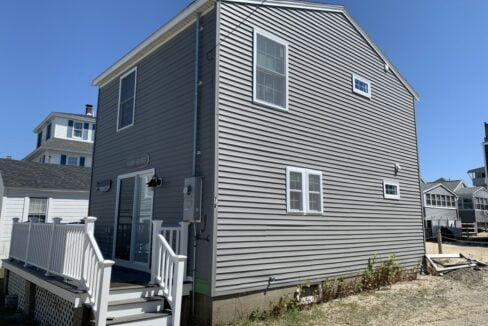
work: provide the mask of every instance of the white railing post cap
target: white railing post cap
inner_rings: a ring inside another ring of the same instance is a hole
[[[88,216],[83,219],[85,222],[86,223],[94,223],[97,219],[97,218],[92,216]]]

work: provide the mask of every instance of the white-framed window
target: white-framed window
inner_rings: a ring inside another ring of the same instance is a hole
[[[83,123],[81,122],[77,122],[75,121],[73,125],[73,138],[82,138],[83,134]]]
[[[72,165],[77,166],[78,164],[78,157],[68,156],[67,159],[67,165]]]
[[[384,198],[389,199],[400,199],[400,184],[398,181],[394,180],[383,180],[383,182]]]
[[[253,82],[253,102],[282,110],[288,110],[288,43],[285,41],[265,31],[255,28],[254,29]]]
[[[39,198],[31,197],[29,200],[29,205],[28,220],[33,222],[34,223],[45,223],[46,221],[47,209],[47,203],[48,199],[46,198]]]
[[[119,101],[118,110],[117,127],[117,131],[130,127],[134,124],[135,108],[136,87],[137,79],[137,67],[135,67],[130,70],[120,77],[119,84]]]
[[[287,211],[290,213],[315,214],[319,214],[323,212],[323,206],[322,173],[321,171],[292,167],[287,167],[286,171],[287,201]]]
[[[353,92],[369,98],[371,98],[371,91],[372,83],[368,80],[355,74],[352,74],[352,90]]]

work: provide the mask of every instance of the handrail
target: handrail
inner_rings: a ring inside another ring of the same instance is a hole
[[[105,326],[110,285],[111,269],[114,262],[109,260],[104,260],[103,256],[94,237],[94,227],[95,217],[86,217],[83,224],[61,224],[61,218],[55,218],[53,223],[20,223],[18,218],[14,219],[9,257],[23,262],[25,266],[33,266],[43,270],[47,276],[53,274],[75,282],[79,288],[86,291],[88,303],[92,306],[95,316],[96,325]]]
[[[186,262],[186,256],[176,254],[172,247],[161,233],[161,230],[155,222],[153,227],[152,268],[151,267],[152,282],[160,286],[166,299],[171,307],[172,313],[172,321],[173,325],[179,325],[181,318],[181,307],[183,291],[183,285]],[[162,223],[162,221],[158,221],[157,223]]]

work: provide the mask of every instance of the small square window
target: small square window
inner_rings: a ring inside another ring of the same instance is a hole
[[[67,161],[67,165],[76,165],[74,166],[78,165],[78,158],[76,157],[68,157]]]
[[[79,122],[74,122],[73,133],[73,137],[76,138],[81,138],[83,133],[83,123]]]
[[[384,180],[383,184],[384,188],[384,198],[389,199],[400,199],[400,185],[398,181],[392,180]]]
[[[371,98],[371,82],[368,80],[354,74],[352,76],[352,88],[353,92],[369,98]]]

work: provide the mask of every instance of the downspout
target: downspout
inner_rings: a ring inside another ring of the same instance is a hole
[[[199,96],[199,57],[200,53],[199,49],[200,37],[200,13],[198,13],[196,18],[195,27],[195,61],[194,92],[194,112],[193,120],[194,118],[193,131],[193,151],[192,174],[193,177],[196,177],[197,148],[198,117],[199,102],[198,104]],[[193,230],[193,243],[192,276],[192,320],[195,316],[195,304],[196,262],[197,240],[197,229],[196,222],[192,222]]]

